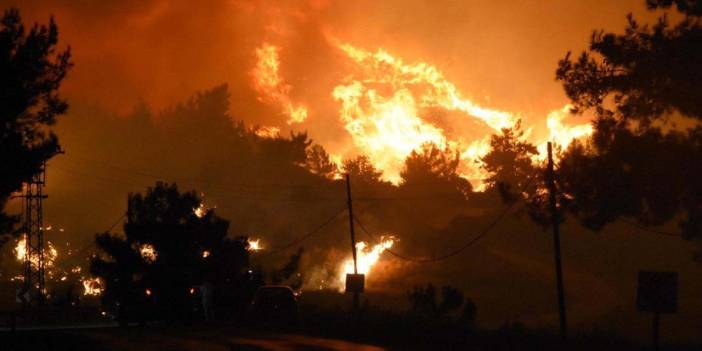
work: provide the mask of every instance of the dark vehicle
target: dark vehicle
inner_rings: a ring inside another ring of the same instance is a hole
[[[257,321],[267,323],[294,323],[297,319],[298,306],[296,297],[291,288],[287,286],[266,285],[258,288],[254,297],[252,304],[252,308],[253,318]]]

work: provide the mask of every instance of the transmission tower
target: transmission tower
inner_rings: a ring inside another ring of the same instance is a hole
[[[46,175],[46,162],[44,162],[38,172],[25,182],[22,197],[24,205],[23,208],[23,230],[25,238],[24,277],[24,290],[31,296],[42,299],[45,291],[45,268],[44,251],[43,200],[48,196],[44,194],[44,190]]]
[[[35,297],[42,303],[45,296],[45,275],[46,263],[45,258],[44,235],[45,228],[43,222],[43,200],[48,197],[44,193],[45,182],[46,178],[46,161],[44,161],[41,166],[38,172],[33,175],[29,180],[24,183],[22,196],[20,195],[23,201],[23,212],[22,216],[23,222],[23,230],[25,238],[24,273],[23,295],[29,296],[30,298]],[[50,158],[57,154],[62,154],[65,152],[60,149],[48,157]]]

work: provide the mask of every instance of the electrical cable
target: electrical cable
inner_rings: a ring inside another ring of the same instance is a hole
[[[273,250],[265,253],[258,257],[267,257],[281,252],[291,248],[301,243],[316,234],[332,222],[342,213],[346,211],[346,207],[344,207],[337,212],[327,220],[315,228],[311,231],[287,244]]]

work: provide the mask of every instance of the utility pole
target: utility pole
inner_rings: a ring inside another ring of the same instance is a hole
[[[560,246],[559,219],[556,196],[554,164],[552,154],[552,142],[547,142],[548,162],[546,176],[546,180],[549,192],[551,216],[553,232],[556,278],[560,324],[560,329],[561,337],[564,341],[567,337],[567,324],[565,304],[565,298],[562,271],[561,255]]]
[[[350,178],[350,176],[347,172],[346,176],[346,180],[347,200],[349,215],[350,235],[354,269],[354,275],[358,275],[357,262],[357,253],[355,236],[353,211]],[[359,292],[354,290],[353,295],[353,308],[354,314],[357,314],[359,306]]]

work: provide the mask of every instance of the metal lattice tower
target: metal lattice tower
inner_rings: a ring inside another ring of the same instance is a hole
[[[41,300],[45,292],[45,271],[43,225],[43,199],[48,198],[44,193],[46,164],[45,161],[39,172],[33,176],[29,181],[24,184],[24,192],[21,196],[24,202],[23,211],[23,228],[26,247],[24,263],[24,289],[33,296],[37,297]]]

